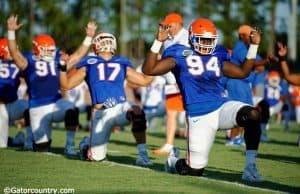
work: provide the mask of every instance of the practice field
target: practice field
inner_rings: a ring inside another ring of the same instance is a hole
[[[291,121],[291,133],[284,132],[283,126],[272,124],[268,134],[271,142],[261,144],[257,162],[258,169],[265,179],[263,183],[247,183],[240,179],[244,166],[244,147],[231,147],[225,146],[225,131],[218,132],[213,148],[210,155],[209,164],[205,171],[204,177],[181,176],[165,173],[164,166],[167,156],[157,156],[152,154],[151,150],[157,148],[164,143],[164,130],[163,126],[157,130],[147,133],[148,148],[150,157],[154,164],[151,168],[143,168],[135,166],[137,151],[130,129],[126,128],[124,132],[113,133],[108,148],[108,159],[103,162],[91,162],[81,161],[77,158],[71,159],[64,157],[63,153],[65,141],[65,131],[61,129],[52,130],[53,139],[51,153],[36,153],[28,151],[23,151],[17,148],[0,149],[0,193],[14,193],[26,189],[56,189],[62,193],[99,193],[112,194],[122,193],[126,194],[151,193],[175,194],[184,193],[192,193],[196,194],[203,193],[282,193],[300,193],[300,148],[297,147],[296,142],[300,133],[300,127]],[[181,156],[185,155],[185,139],[176,139],[176,145],[181,149]],[[89,132],[78,131],[76,135],[76,142],[77,148],[82,136],[88,136]],[[9,131],[11,135],[16,134],[19,130],[13,128]]]

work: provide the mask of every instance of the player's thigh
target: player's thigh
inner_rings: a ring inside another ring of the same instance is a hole
[[[23,118],[23,114],[24,112],[28,107],[28,101],[26,100],[16,100],[15,102],[11,103],[7,106],[9,115],[9,119],[12,121],[17,120]]]
[[[58,100],[55,104],[55,106],[52,116],[54,117],[52,117],[54,122],[59,122],[64,121],[65,115],[67,111],[67,110],[75,108],[74,104],[71,102],[67,100],[62,99]]]
[[[249,106],[251,105],[242,102],[236,101],[229,101],[225,103],[220,107],[219,118],[219,129],[229,129],[234,127],[237,126],[236,118],[237,114],[241,107],[245,106]]]
[[[192,117],[187,117],[188,127],[188,141],[187,158],[189,165],[193,168],[203,168],[207,165],[208,161],[208,156],[209,154],[215,138],[216,132],[218,128],[218,121],[219,117],[218,110],[211,113],[202,116]]]
[[[43,106],[31,108],[29,109],[30,119],[30,123],[34,136],[35,140],[39,140],[38,139],[43,137],[43,139],[45,135],[49,136],[51,129],[52,115],[53,109],[54,111],[55,103]]]

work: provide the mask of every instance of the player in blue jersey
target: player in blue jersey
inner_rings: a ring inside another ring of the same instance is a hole
[[[77,67],[77,71],[72,77],[68,78],[65,72],[61,70],[60,81],[62,87],[67,90],[72,88],[79,84],[85,80],[88,85],[91,95],[93,110],[91,135],[90,138],[85,137],[80,144],[81,155],[83,160],[87,159],[93,161],[100,161],[106,159],[107,150],[107,146],[111,132],[112,127],[117,126],[122,126],[131,123],[132,127],[132,131],[136,141],[138,150],[138,157],[136,161],[136,165],[147,166],[152,165],[147,153],[146,146],[146,123],[144,111],[138,106],[132,103],[127,102],[124,89],[124,81],[126,80],[131,84],[141,86],[149,85],[154,78],[151,76],[147,76],[134,70],[131,63],[128,58],[115,55],[117,47],[116,38],[111,34],[102,32],[95,36],[93,40],[93,48],[95,55],[83,58]]]
[[[74,140],[75,132],[78,126],[78,112],[73,103],[70,102],[61,98],[59,80],[59,72],[58,65],[60,55],[56,47],[55,41],[50,35],[42,34],[36,36],[33,41],[33,53],[21,53],[16,45],[15,31],[19,29],[22,25],[17,23],[17,16],[13,15],[7,19],[9,47],[10,52],[16,64],[23,72],[28,87],[29,101],[30,124],[32,129],[34,139],[33,148],[34,151],[48,151],[51,143],[51,126],[52,122],[59,122],[64,121],[67,132],[65,151],[66,156],[76,156],[77,154],[74,145]],[[96,29],[96,23],[92,21],[88,23],[86,30],[86,37],[81,47],[72,54],[70,61],[73,63],[77,63],[87,52]]]
[[[243,102],[252,105],[258,106],[258,108],[261,112],[261,128],[262,132],[261,139],[266,140],[265,136],[266,132],[266,126],[268,122],[269,118],[269,107],[267,102],[263,100],[263,97],[259,98],[260,99],[256,98],[258,102],[257,101],[255,105],[253,101],[252,87],[252,83],[255,77],[255,75],[264,69],[260,68],[269,63],[271,56],[266,59],[262,59],[258,54],[256,57],[255,66],[260,65],[258,68],[250,72],[249,76],[243,79],[239,79],[227,78],[225,82],[225,87],[228,93],[229,99]],[[235,45],[232,51],[231,62],[237,65],[241,65],[245,60],[250,42],[250,34],[253,29],[250,25],[241,25],[238,30],[239,39]],[[228,142],[229,145],[235,142],[238,137],[234,137]],[[243,137],[240,136],[238,142],[243,142]],[[259,67],[261,70],[258,71]]]
[[[249,181],[258,182],[263,180],[256,168],[255,162],[259,144],[260,130],[260,114],[255,108],[248,104],[237,101],[232,101],[225,98],[223,94],[224,90],[220,78],[225,75],[229,77],[241,79],[247,77],[253,67],[260,39],[260,34],[256,31],[251,32],[251,43],[247,53],[246,59],[242,65],[238,66],[230,62],[230,57],[228,52],[223,46],[217,46],[217,31],[215,26],[210,20],[203,18],[199,18],[190,25],[189,39],[190,39],[191,48],[180,45],[174,45],[167,49],[163,54],[162,60],[157,61],[156,58],[162,44],[161,37],[166,31],[162,28],[158,33],[157,38],[154,42],[143,66],[143,72],[148,75],[160,75],[169,71],[173,72],[183,97],[184,104],[187,116],[187,152],[186,159],[178,159],[179,153],[178,149],[173,149],[168,158],[166,165],[166,170],[170,172],[176,172],[182,175],[190,175],[201,176],[208,162],[208,158],[216,133],[218,129],[227,129],[236,126],[244,127],[245,131],[246,153],[246,163],[242,179]]]
[[[25,139],[24,132],[19,132],[15,138],[8,137],[9,133],[9,125],[10,121],[13,121],[21,119],[25,113],[25,111],[28,107],[28,100],[18,100],[17,91],[20,84],[20,76],[21,72],[12,59],[8,47],[8,40],[4,38],[0,39],[0,148],[5,148],[8,146],[23,146]]]

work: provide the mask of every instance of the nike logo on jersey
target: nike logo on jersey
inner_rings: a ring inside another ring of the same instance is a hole
[[[199,121],[201,119],[196,119],[192,120],[193,123],[195,123]]]

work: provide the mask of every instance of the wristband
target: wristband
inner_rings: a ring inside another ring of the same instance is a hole
[[[278,56],[279,60],[279,62],[283,61],[287,61],[287,56]]]
[[[65,61],[60,60],[60,61],[58,65],[58,66],[60,70],[60,71],[65,72],[67,71],[67,67]]]
[[[88,47],[92,44],[92,37],[86,36],[83,42],[83,46],[84,45]]]
[[[159,53],[160,49],[162,45],[162,42],[157,40],[158,39],[155,39],[150,50],[154,53],[157,53],[155,54]]]
[[[259,45],[254,44],[250,44],[250,46],[249,46],[247,54],[246,59],[255,59],[257,54],[258,46]]]
[[[8,40],[15,40],[15,31],[13,30],[8,30]]]

